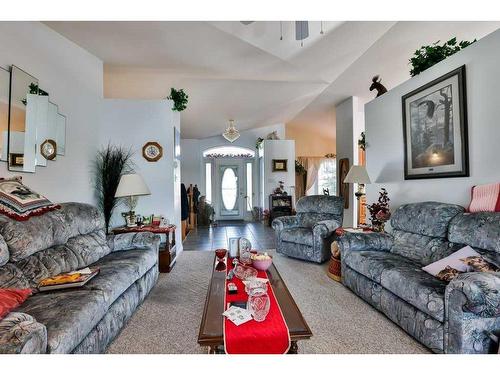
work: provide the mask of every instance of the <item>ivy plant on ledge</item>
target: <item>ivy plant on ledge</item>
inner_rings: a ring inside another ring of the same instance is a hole
[[[184,89],[176,90],[175,88],[171,88],[171,92],[167,99],[172,100],[174,103],[172,110],[180,112],[187,108],[188,99],[188,95],[182,90]]]
[[[476,38],[472,41],[462,41],[457,43],[457,39],[453,38],[441,45],[437,44],[441,41],[436,42],[431,45],[423,46],[415,52],[413,57],[409,60],[412,67],[409,74],[413,77],[415,76],[439,62],[472,44],[476,42]]]

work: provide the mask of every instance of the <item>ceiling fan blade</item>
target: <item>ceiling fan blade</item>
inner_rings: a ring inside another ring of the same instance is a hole
[[[297,21],[295,22],[296,40],[298,41],[306,39],[309,36],[308,21]]]
[[[256,21],[239,21],[244,25],[248,25],[253,23]]]

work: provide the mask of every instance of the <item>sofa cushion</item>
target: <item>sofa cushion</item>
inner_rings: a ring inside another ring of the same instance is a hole
[[[48,212],[41,216],[33,217],[26,221],[17,221],[0,215],[0,235],[2,235],[8,247],[10,254],[10,261],[13,262],[26,258],[30,255],[42,250],[55,246],[65,244],[69,239],[78,235],[90,233],[103,228],[104,224],[102,216],[96,208],[90,205],[81,203],[66,203],[61,205],[61,209],[54,211]]]
[[[280,234],[281,240],[287,242],[291,242],[295,243],[309,246],[313,246],[313,233],[312,229],[308,228],[299,227],[297,228],[291,228],[282,230]]]
[[[446,238],[450,221],[458,214],[464,212],[464,208],[458,205],[435,202],[422,202],[420,203],[406,204],[399,207],[392,216],[391,221],[392,228],[403,231],[433,237],[439,237]]]
[[[117,252],[108,255],[92,265],[100,268],[100,274],[94,278],[82,288],[71,289],[38,294],[29,299],[17,310],[33,316],[39,322],[45,325],[47,329],[49,353],[69,353],[86,337],[102,318],[115,300],[152,267],[157,263],[157,253],[152,250],[141,249]]]
[[[444,322],[444,294],[447,283],[440,280],[420,269],[418,265],[403,264],[399,266],[383,270],[381,277],[381,285],[394,294],[408,303],[437,320]]]
[[[334,220],[339,221],[339,217],[335,215],[324,213],[318,213],[311,212],[307,213],[298,213],[297,216],[298,222],[301,227],[311,228],[321,221],[328,220]]]
[[[393,230],[393,245],[391,249],[392,253],[398,254],[416,262],[424,266],[446,257],[464,246],[457,244],[448,242],[445,238],[433,237],[397,230]]]
[[[16,262],[15,264],[30,283],[31,287],[36,287],[42,279],[83,268],[94,263],[104,256],[110,253],[110,251],[104,231],[101,230],[87,234],[76,236],[68,240],[66,244],[57,246],[37,252],[20,261]]]
[[[399,255],[383,251],[369,251],[349,251],[342,253],[343,262],[352,269],[373,281],[380,283],[382,273],[384,270],[403,265],[410,265],[411,261]]]
[[[8,247],[5,241],[1,235],[0,237],[0,266],[2,266],[6,264],[9,260],[9,256],[10,258]]]
[[[463,244],[482,249],[498,253],[500,253],[500,212],[479,212],[481,213],[462,214],[458,215],[451,221],[449,231],[449,240],[453,242]]]

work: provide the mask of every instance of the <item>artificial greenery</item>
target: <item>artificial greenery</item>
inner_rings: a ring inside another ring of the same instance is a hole
[[[476,38],[472,41],[465,41],[457,42],[456,38],[452,38],[443,44],[439,46],[440,40],[431,45],[423,46],[419,49],[415,51],[414,56],[409,60],[412,67],[410,74],[412,77],[416,75],[457,52],[475,42],[476,42]]]
[[[124,174],[132,172],[132,151],[119,146],[115,146],[108,144],[106,147],[98,151],[94,164],[94,182],[95,194],[98,208],[103,212],[105,223],[106,233],[109,233],[109,227],[111,218],[114,210],[119,202],[115,195],[121,176]]]
[[[256,142],[256,149],[260,149],[264,140],[263,138],[259,137]]]
[[[174,103],[172,110],[181,112],[182,111],[187,108],[188,99],[188,95],[182,90],[184,89],[176,90],[175,88],[171,88],[171,92],[167,99],[172,100]]]
[[[358,146],[364,151],[366,148],[365,132],[361,132],[360,137],[358,140]]]
[[[306,170],[304,166],[297,160],[295,160],[295,170],[296,174],[300,174],[298,175],[305,174],[306,172]]]

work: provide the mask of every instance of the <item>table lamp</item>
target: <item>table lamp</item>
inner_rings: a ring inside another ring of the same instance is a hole
[[[364,184],[370,184],[371,182],[367,172],[365,166],[357,165],[353,165],[350,169],[343,182],[346,183],[354,183],[358,184],[358,190],[355,194],[358,200],[365,194],[364,189]]]
[[[134,211],[138,200],[138,196],[150,195],[151,193],[149,189],[140,175],[136,174],[125,174],[121,176],[117,190],[115,194],[115,198],[127,198],[126,203],[129,209],[127,220],[127,226],[135,226],[135,215]]]

